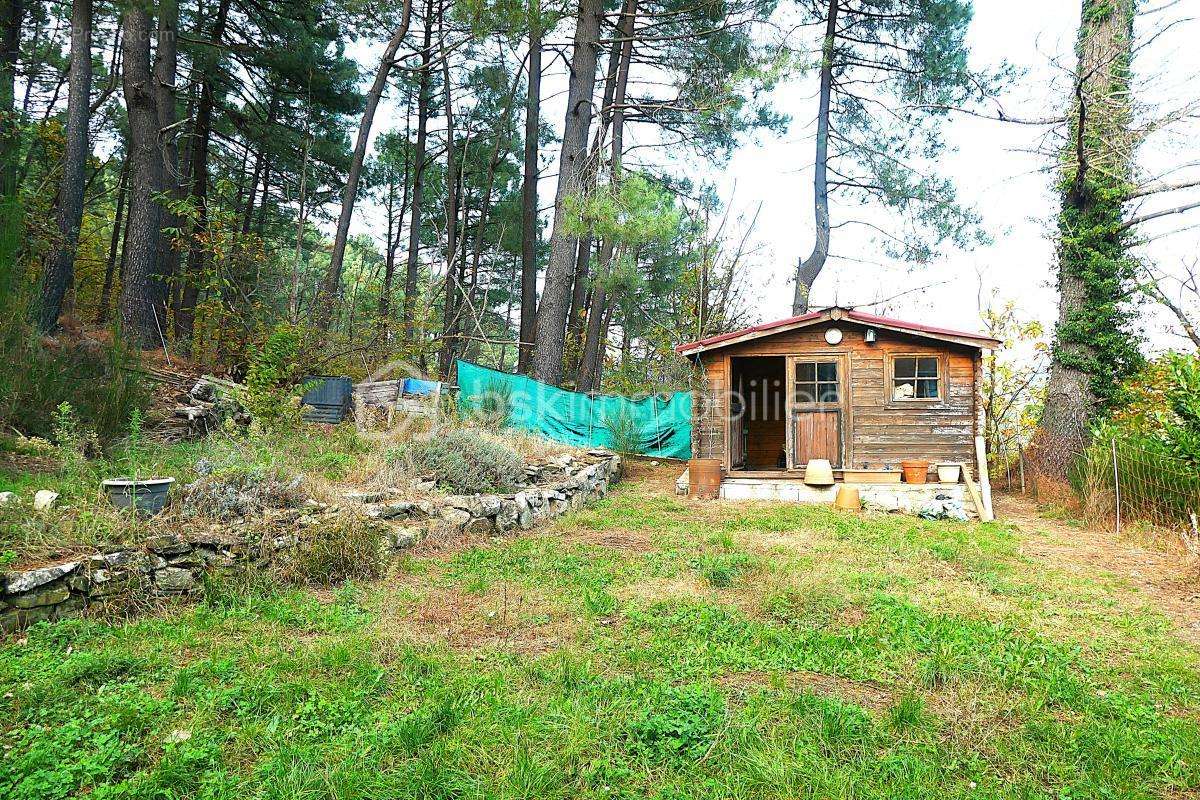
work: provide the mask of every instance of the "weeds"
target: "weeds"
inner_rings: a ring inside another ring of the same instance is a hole
[[[718,553],[701,555],[692,561],[693,568],[701,575],[708,584],[715,588],[729,588],[739,576],[751,568],[754,563],[754,559],[745,553]]]
[[[350,580],[372,580],[381,576],[384,563],[383,553],[384,539],[382,531],[369,521],[350,514],[342,514],[332,517],[325,517],[317,524],[304,529],[296,552],[289,557],[290,566],[285,568],[285,574],[293,583],[321,586],[334,586]]]
[[[273,330],[260,347],[253,349],[246,378],[245,404],[255,428],[261,431],[274,432],[297,426],[300,422],[300,413],[296,383],[299,378],[299,368],[301,337],[299,329],[288,325],[280,325]]]
[[[678,761],[695,761],[701,758],[711,746],[724,717],[724,699],[710,688],[698,686],[666,687],[649,701],[647,710],[630,725],[627,737],[629,748],[634,754],[652,763],[668,763]]]
[[[513,408],[513,387],[510,383],[500,382],[487,385],[480,396],[473,397],[466,416],[470,422],[490,430],[498,430],[507,427]]]
[[[180,512],[183,517],[197,517],[225,521],[259,515],[268,509],[294,508],[304,501],[305,496],[301,488],[302,476],[287,476],[280,471],[253,466],[227,469],[204,477],[186,487],[181,493]]]
[[[95,433],[81,425],[74,409],[69,402],[64,401],[57,406],[54,413],[51,429],[56,453],[62,470],[70,474],[77,474],[83,471],[88,455],[98,452],[99,447]]]

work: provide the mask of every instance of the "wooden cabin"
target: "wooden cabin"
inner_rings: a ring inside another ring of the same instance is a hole
[[[976,464],[975,438],[984,434],[984,409],[981,396],[982,354],[1000,343],[987,336],[887,318],[836,306],[682,345],[676,350],[693,361],[703,374],[694,410],[693,457],[721,459],[726,478],[803,479],[803,468],[811,458],[829,459],[840,481],[844,470],[899,470],[902,459]]]

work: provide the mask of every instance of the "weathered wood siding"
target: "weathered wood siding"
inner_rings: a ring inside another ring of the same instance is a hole
[[[978,350],[967,346],[927,340],[877,328],[877,342],[869,345],[862,340],[865,327],[846,319],[803,329],[784,332],[700,354],[700,360],[712,389],[730,387],[730,358],[754,356],[811,356],[846,355],[847,414],[844,423],[846,466],[878,468],[883,465],[898,466],[901,459],[917,457],[935,461],[962,461],[972,463],[980,409],[976,398]],[[936,401],[895,401],[890,399],[890,359],[898,355],[932,355],[940,358],[941,398]],[[837,346],[829,346],[824,339],[825,329],[839,326],[845,339]],[[725,457],[728,468],[728,431],[721,451],[708,457]],[[722,440],[709,434],[710,441]]]

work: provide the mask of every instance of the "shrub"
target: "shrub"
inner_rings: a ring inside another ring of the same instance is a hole
[[[1135,378],[1127,382],[1122,389],[1122,405],[1096,426],[1090,446],[1069,474],[1072,487],[1082,499],[1088,518],[1098,522],[1114,514],[1117,486],[1120,490],[1121,512],[1124,516],[1142,518],[1164,525],[1189,524],[1200,494],[1200,360],[1194,355],[1168,353],[1146,366]]]
[[[412,479],[432,479],[441,488],[460,494],[470,494],[512,490],[524,481],[524,465],[520,456],[514,449],[491,439],[476,431],[461,429],[412,440],[392,454],[388,461]]]
[[[181,515],[188,517],[198,517],[226,521],[259,514],[270,508],[288,508],[300,505],[306,497],[300,487],[301,476],[289,478],[277,471],[258,468],[229,470],[203,477],[182,490]]]
[[[69,474],[77,474],[85,464],[88,454],[97,450],[98,446],[94,432],[81,425],[74,409],[69,402],[64,401],[56,407],[52,421],[52,433],[56,454],[63,470]]]
[[[492,429],[499,429],[507,426],[513,406],[513,387],[509,383],[495,382],[487,385],[480,396],[470,398],[471,405],[467,410],[467,418],[478,425]]]
[[[104,440],[121,432],[132,408],[144,408],[149,398],[136,368],[140,358],[115,335],[112,344],[64,336],[45,341],[32,324],[30,312],[39,299],[41,260],[35,246],[27,238],[21,203],[13,198],[0,198],[0,350],[4,361],[0,376],[0,427],[12,426],[25,434],[48,437],[57,406],[68,401],[80,418]]]
[[[273,330],[261,347],[253,350],[245,382],[246,388],[245,404],[256,427],[268,431],[280,430],[299,424],[300,414],[294,388],[298,376],[301,341],[299,331],[292,326],[280,325]]]
[[[612,448],[619,453],[626,454],[639,452],[641,443],[640,427],[634,414],[626,407],[622,406],[616,411],[605,415],[602,424],[609,435]]]
[[[320,525],[306,529],[302,536],[288,577],[295,582],[324,586],[330,586],[354,579],[373,580],[382,575],[384,561],[381,554],[384,542],[382,531],[369,521],[349,514],[343,514],[322,521]]]
[[[0,351],[5,353],[6,367],[0,370],[0,420],[26,434],[44,437],[51,434],[55,410],[65,401],[72,406],[79,420],[105,441],[121,434],[132,410],[147,408],[150,396],[137,370],[138,357],[118,340],[113,344],[63,342],[56,348],[47,347],[30,331],[22,327],[24,320],[0,322]],[[0,317],[23,316],[24,312],[10,303],[0,302]]]

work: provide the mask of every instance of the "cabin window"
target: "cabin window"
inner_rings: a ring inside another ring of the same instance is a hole
[[[893,361],[891,396],[894,401],[915,400],[940,400],[941,377],[940,372],[940,359],[934,355],[927,357],[896,357]]]
[[[840,401],[840,395],[837,362],[802,361],[796,363],[796,402],[803,404],[826,403],[836,403]]]

